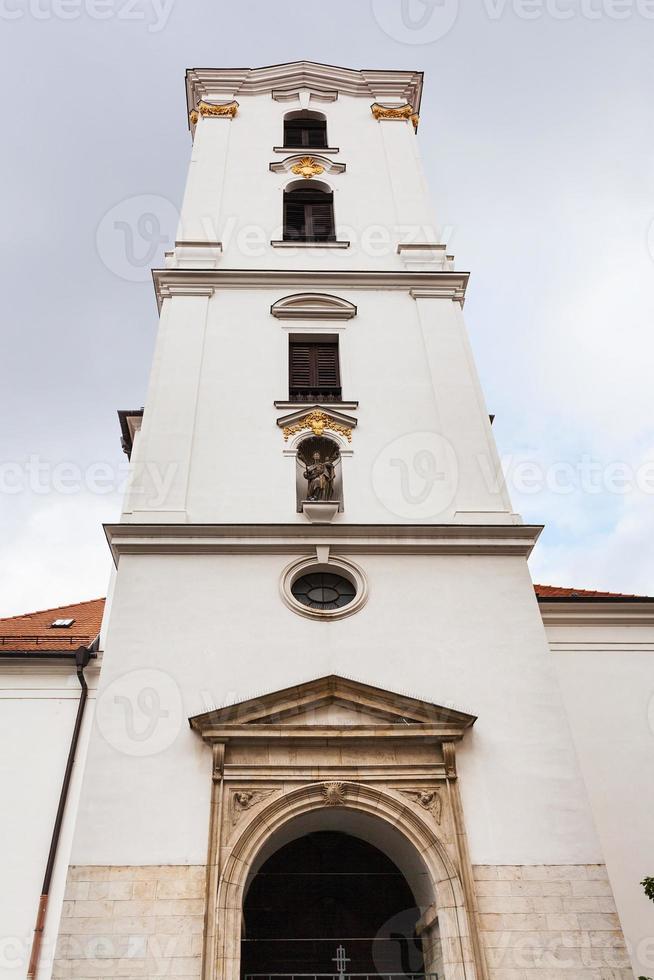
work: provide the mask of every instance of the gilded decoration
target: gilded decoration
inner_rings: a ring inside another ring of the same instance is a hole
[[[306,156],[300,160],[290,169],[293,173],[306,179],[310,179],[323,173],[325,168],[321,165],[311,156]]]
[[[310,428],[315,436],[323,436],[326,428],[345,437],[351,443],[352,432],[351,428],[334,420],[328,415],[321,411],[313,411],[296,423],[284,427],[283,431],[284,439],[287,442],[290,436]]]
[[[212,104],[201,100],[190,114],[190,121],[192,125],[196,125],[199,117],[223,117],[234,118],[238,111],[239,102],[234,101],[222,104]]]
[[[372,114],[376,120],[410,120],[416,130],[419,120],[419,116],[412,105],[408,103],[404,105],[395,107],[384,106],[379,103],[374,103],[371,107]]]

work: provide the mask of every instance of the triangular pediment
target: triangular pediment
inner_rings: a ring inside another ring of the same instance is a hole
[[[449,732],[451,737],[459,736],[477,720],[474,715],[335,675],[329,676],[264,695],[195,716],[189,719],[192,728],[204,736],[217,731],[237,730],[246,735],[246,729],[259,730],[272,726],[290,729],[313,728],[341,730],[349,728],[363,728],[406,731],[441,730]]]

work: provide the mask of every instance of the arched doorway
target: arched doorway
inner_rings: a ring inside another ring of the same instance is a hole
[[[336,830],[322,830],[306,834],[282,846],[265,861],[252,879],[245,899],[241,952],[241,975],[244,980],[265,978],[350,974],[410,976],[424,973],[422,942],[415,933],[420,911],[406,878],[385,853],[363,839]]]

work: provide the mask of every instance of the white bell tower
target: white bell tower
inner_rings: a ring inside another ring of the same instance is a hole
[[[525,526],[511,508],[462,315],[467,279],[439,239],[418,151],[421,72],[353,70],[300,62],[252,70],[195,69],[186,78],[192,152],[177,241],[153,279],[161,318],[144,416],[128,419],[133,475],[120,522],[106,528],[117,571],[104,625],[101,689],[73,848],[72,881],[84,881],[85,867],[106,869],[107,881],[142,882],[133,915],[162,921],[155,934],[197,936],[168,953],[175,975],[239,980],[241,912],[251,877],[291,829],[357,833],[379,846],[406,874],[419,908],[425,970],[447,980],[488,978],[489,936],[494,900],[498,922],[511,886],[490,888],[507,866],[529,879],[528,897],[555,894],[539,882],[568,882],[602,860],[526,564],[541,528]],[[522,928],[547,936],[559,927],[531,904]],[[104,910],[113,937],[131,934],[118,900]],[[113,963],[103,976],[128,975]]]

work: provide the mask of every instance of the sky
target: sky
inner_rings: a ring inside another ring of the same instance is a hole
[[[464,0],[332,0],[325,5],[245,0],[0,0],[0,109],[5,135],[0,171],[4,213],[1,256],[3,437],[0,458],[0,616],[104,596],[111,566],[101,524],[118,518],[126,461],[120,447],[116,409],[140,407],[144,400],[158,320],[148,265],[160,265],[165,243],[153,240],[153,258],[127,272],[106,241],[107,222],[129,219],[132,199],[157,198],[163,231],[172,239],[190,152],[183,75],[186,67],[251,67],[304,59],[356,68],[423,69],[425,80],[419,140],[443,238],[458,264],[472,274],[464,312],[515,509],[546,528],[530,562],[535,581],[654,595],[653,543],[654,431],[651,407],[654,293],[654,129],[652,122],[654,0]]]

